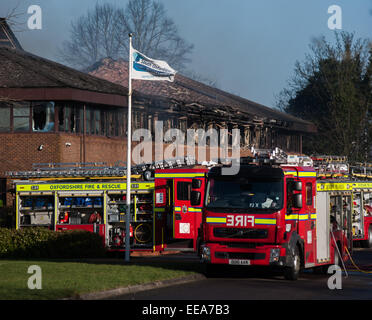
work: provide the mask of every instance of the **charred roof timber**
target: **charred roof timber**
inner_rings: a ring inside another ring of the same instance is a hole
[[[177,111],[182,115],[186,114],[198,116],[202,114],[205,119],[212,119],[221,121],[221,117],[231,116],[230,121],[234,121],[240,125],[248,124],[269,126],[302,133],[316,133],[316,127],[311,123],[276,110],[262,105],[191,79],[176,73],[175,80],[173,83],[162,81],[132,81],[135,99],[145,99],[159,101],[159,108],[163,107],[161,102],[172,101],[176,107],[172,109],[172,113]],[[128,62],[121,59],[114,61],[108,58],[95,65],[95,69],[91,69],[90,74],[103,78],[116,83],[126,85],[128,82]]]
[[[9,48],[23,50],[19,42],[15,36],[13,32],[7,23],[5,18],[0,18],[0,47],[7,47]]]

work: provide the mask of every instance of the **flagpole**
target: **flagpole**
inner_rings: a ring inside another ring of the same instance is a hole
[[[125,237],[125,261],[129,263],[130,257],[130,214],[131,202],[130,204],[131,198],[131,116],[132,110],[131,112],[132,106],[132,79],[131,81],[132,73],[132,33],[129,33],[129,60],[128,69],[129,73],[128,78],[128,114],[127,137],[127,165],[126,176],[127,180],[126,185],[126,211],[125,220],[126,224]]]

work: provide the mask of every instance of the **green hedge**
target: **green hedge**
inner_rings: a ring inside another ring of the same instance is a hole
[[[3,207],[1,208],[0,209],[0,228],[3,227],[10,228],[15,227],[15,215],[14,211],[12,207]]]
[[[37,227],[32,227],[16,230],[14,229],[0,228],[0,258],[88,258],[101,257],[105,255],[105,250],[102,237],[97,234],[87,231],[79,230],[56,232],[45,228]]]

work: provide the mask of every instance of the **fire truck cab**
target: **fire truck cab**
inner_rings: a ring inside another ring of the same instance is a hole
[[[207,270],[215,264],[246,265],[277,266],[283,268],[285,279],[297,279],[301,268],[311,268],[324,266],[340,262],[339,258],[346,260],[345,246],[351,250],[351,184],[316,180],[316,171],[311,167],[250,164],[241,166],[238,175],[222,175],[222,167],[214,167],[208,172],[205,184],[205,194],[203,198],[202,185],[198,188],[193,188],[191,196],[193,205],[203,206],[203,242],[201,248],[201,258],[207,265]]]
[[[204,190],[205,184],[205,176],[208,171],[206,168],[189,168],[185,169],[168,169],[156,170],[155,175],[154,208],[155,216],[154,220],[155,242],[155,246],[154,250],[160,251],[178,248],[184,251],[197,251],[200,245],[201,235],[202,211],[201,204],[194,206],[191,203],[191,191],[196,182],[200,188]]]

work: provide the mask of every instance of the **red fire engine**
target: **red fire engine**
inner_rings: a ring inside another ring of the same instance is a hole
[[[192,184],[191,205],[203,207],[203,217],[202,226],[203,242],[201,246],[201,256],[208,268],[216,264],[277,266],[283,268],[285,279],[297,279],[301,268],[321,267],[340,262],[339,258],[346,260],[345,248],[351,251],[352,243],[351,226],[352,186],[351,182],[328,180],[317,181],[315,170],[311,167],[291,165],[241,164],[238,175],[222,175],[222,167],[214,167],[207,173],[205,181],[197,182],[195,178]]]
[[[349,177],[353,179],[353,200],[352,221],[353,241],[363,247],[368,248],[372,247],[372,172],[372,165],[367,163],[355,163],[351,165],[348,162],[346,157],[338,156],[312,156],[313,165],[317,172],[318,179],[332,179],[339,178],[348,179]]]
[[[16,229],[38,226],[46,227],[56,231],[71,230],[84,230],[97,233],[101,235],[109,251],[127,251],[125,240],[126,197],[125,168],[117,167],[108,167],[98,164],[62,164],[38,165],[36,170],[21,172],[9,172],[9,176],[14,179],[16,194]],[[132,167],[131,199],[130,224],[130,251],[163,251],[167,250],[196,251],[199,246],[201,236],[200,231],[202,211],[201,206],[191,206],[190,200],[192,179],[199,177],[204,181],[208,169],[204,166],[195,168],[195,161],[190,158],[183,162],[177,161],[167,161],[140,166]]]
[[[199,251],[203,260],[209,266],[217,264],[260,265],[275,265],[283,268],[286,279],[296,279],[301,268],[321,267],[339,262],[339,257],[346,260],[345,247],[352,251],[352,193],[355,182],[336,180],[317,180],[316,171],[302,158],[302,165],[296,165],[288,155],[284,161],[264,164],[267,159],[255,164],[241,164],[237,175],[222,175],[222,166],[215,166],[209,170],[205,167],[196,167],[192,164],[177,165],[165,162],[160,166],[152,165],[131,170],[136,174],[132,178],[130,251],[140,250],[155,251],[173,250]],[[126,173],[117,168],[75,168],[50,170],[49,165],[45,170],[40,168],[36,171],[12,173],[16,188],[17,228],[42,225],[55,230],[83,229],[101,234],[109,250],[126,251],[125,236],[126,184],[122,182]],[[155,172],[151,179],[148,168]]]

